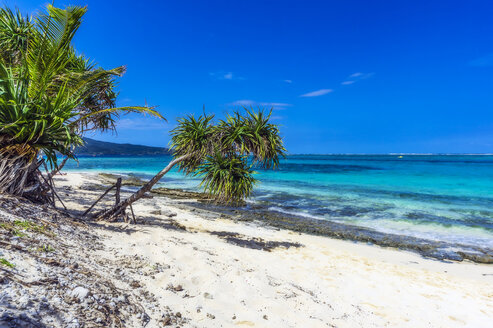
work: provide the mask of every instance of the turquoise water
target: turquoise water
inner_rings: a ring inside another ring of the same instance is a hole
[[[396,155],[292,155],[282,161],[279,169],[275,171],[259,171],[256,178],[260,180],[250,201],[274,211],[365,227],[381,232],[493,249],[493,156],[425,155],[406,155],[401,158]],[[132,174],[149,179],[170,161],[171,156],[157,157],[79,158],[79,166],[74,163],[67,164],[67,170],[88,171],[101,171]],[[174,169],[161,182],[165,187],[197,190],[199,180],[185,177]]]

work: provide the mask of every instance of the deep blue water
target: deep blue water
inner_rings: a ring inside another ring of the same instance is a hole
[[[274,171],[259,170],[256,178],[260,181],[250,201],[261,204],[272,210],[366,227],[383,232],[483,247],[493,248],[493,156],[457,155],[405,155],[401,158],[397,155],[292,155],[283,160],[278,170]],[[114,157],[80,158],[78,167],[74,162],[67,164],[67,170],[88,171],[102,171],[118,173],[132,173],[148,179],[160,170],[170,161],[171,156],[157,157]],[[196,190],[200,180],[185,177],[174,169],[161,182],[166,187]]]

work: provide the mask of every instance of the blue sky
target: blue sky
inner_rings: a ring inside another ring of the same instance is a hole
[[[227,112],[241,105],[260,105],[274,108],[273,120],[280,125],[289,153],[356,153],[431,152],[493,153],[493,1],[373,0],[315,1],[119,1],[55,1],[58,6],[69,4],[86,4],[89,9],[75,42],[78,50],[93,58],[105,68],[127,64],[128,72],[120,81],[120,105],[154,105],[168,119],[168,123],[133,115],[122,117],[118,135],[96,135],[99,140],[166,146],[169,141],[168,131],[174,126],[177,117],[190,113],[202,113],[202,106],[221,117]],[[44,8],[45,1],[9,0],[3,2],[30,12]]]

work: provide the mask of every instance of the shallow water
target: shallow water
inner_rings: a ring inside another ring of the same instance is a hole
[[[431,155],[406,155],[401,158],[397,155],[292,155],[283,160],[277,171],[260,170],[256,176],[259,182],[250,201],[274,211],[369,228],[380,232],[493,249],[493,156]],[[157,157],[113,157],[79,158],[79,166],[74,163],[67,164],[67,170],[88,171],[104,171],[118,173],[131,173],[147,178],[155,174],[171,160],[170,156]],[[197,191],[199,179],[186,177],[173,169],[162,181],[163,186]]]

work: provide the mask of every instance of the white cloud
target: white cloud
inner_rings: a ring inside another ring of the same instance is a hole
[[[228,72],[221,71],[217,72],[213,72],[209,73],[210,76],[215,79],[220,80],[244,80],[245,78],[238,76],[237,76],[232,72]]]
[[[363,73],[359,72],[357,72],[350,75],[351,78],[359,77],[363,75]]]
[[[325,95],[334,91],[331,89],[321,89],[312,92],[306,93],[300,96],[301,97],[315,97]]]
[[[374,75],[373,71],[372,73],[367,73],[357,72],[350,75],[349,76],[345,81],[341,82],[342,85],[350,85],[357,82],[361,80],[367,79],[373,76]]]
[[[282,80],[285,82],[289,84],[290,84],[294,81],[287,79],[286,80]]]
[[[252,100],[248,100],[244,99],[246,100],[238,100],[228,104],[230,106],[254,107],[256,106],[265,107],[269,109],[272,108],[278,110],[282,110],[292,106],[293,105],[288,103],[274,102],[259,102]]]
[[[228,105],[235,106],[252,106],[257,103],[256,102],[252,100],[238,100],[233,102],[228,104]]]

